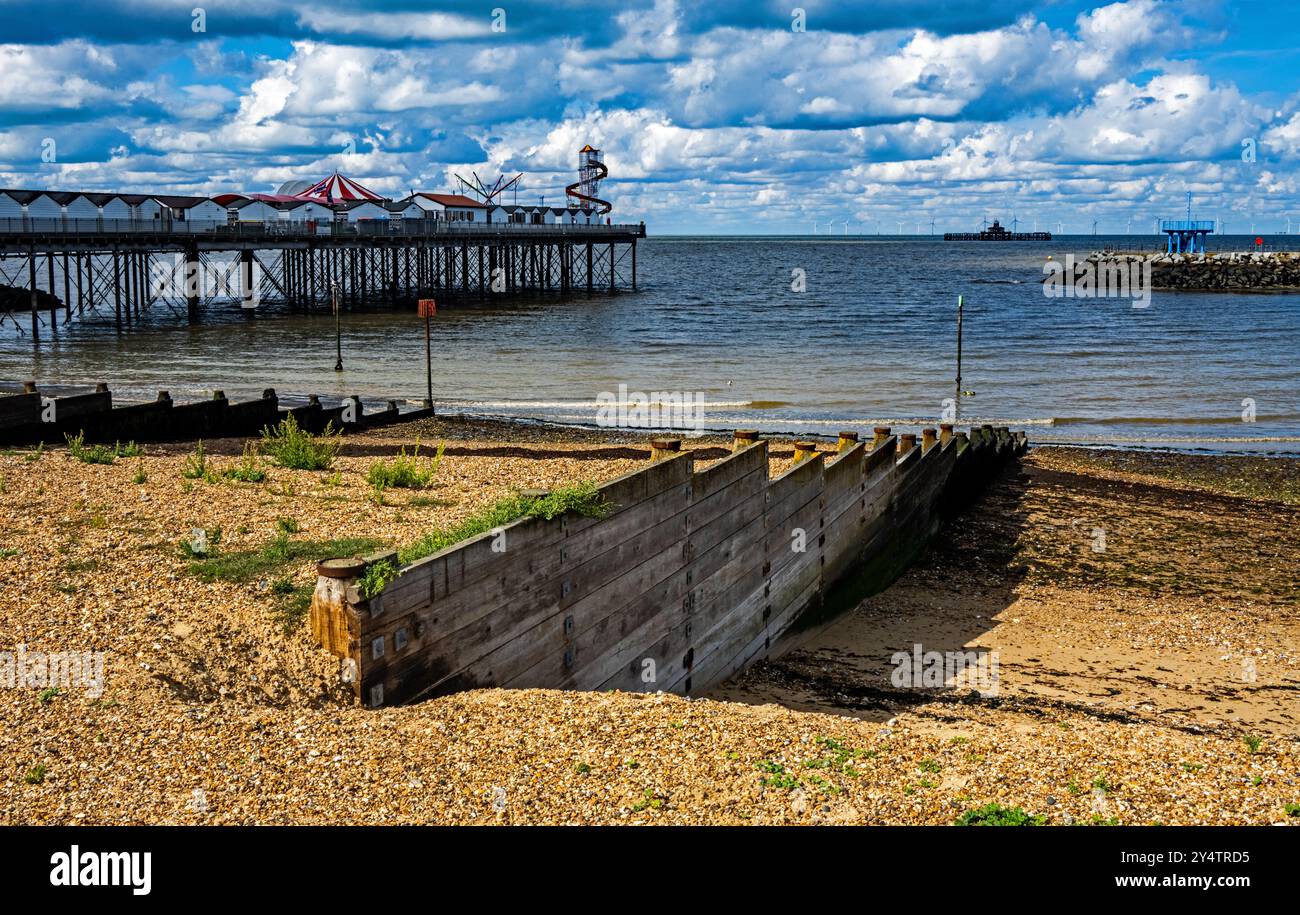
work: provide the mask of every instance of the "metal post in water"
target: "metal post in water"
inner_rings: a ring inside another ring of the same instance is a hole
[[[436,313],[436,300],[432,298],[418,300],[418,313],[425,321],[426,367],[426,398],[424,402],[424,408],[433,410],[431,363],[431,319]]]
[[[337,282],[331,282],[332,305],[335,318],[336,330],[336,351],[337,359],[335,367],[335,371],[343,371],[343,365],[341,355],[341,322],[337,291]]]
[[[961,368],[962,350],[962,332],[964,297],[959,294],[958,299],[957,324],[957,355],[956,386],[954,406],[954,419],[959,418],[962,393]]]

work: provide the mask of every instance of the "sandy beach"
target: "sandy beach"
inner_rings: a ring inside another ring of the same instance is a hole
[[[1297,693],[1300,688],[1300,593],[1297,586],[1300,461],[1038,448],[941,534],[927,555],[894,585],[832,621],[792,634],[778,656],[707,696],[480,690],[376,712],[359,708],[337,687],[335,659],[311,643],[300,600],[319,558],[409,543],[434,526],[457,521],[515,489],[612,478],[648,461],[647,436],[480,422],[422,421],[349,437],[329,471],[298,471],[269,466],[262,484],[220,479],[219,470],[237,463],[244,441],[205,443],[217,482],[183,476],[192,445],[147,446],[143,457],[83,465],[62,448],[0,454],[0,624],[5,650],[106,652],[103,691],[0,688],[0,823],[943,823],[990,802],[1023,809],[1049,823],[1299,824]],[[900,690],[890,685],[890,655],[918,644],[999,652],[997,695],[950,688]],[[429,489],[375,492],[364,479],[370,465],[419,439],[424,454],[443,441],[447,451]],[[216,578],[180,549],[198,527],[232,571]],[[775,442],[772,473],[789,464],[789,442]],[[720,459],[726,440],[687,441]]]

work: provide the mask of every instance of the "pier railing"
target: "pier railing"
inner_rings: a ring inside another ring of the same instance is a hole
[[[330,237],[338,238],[499,236],[504,238],[609,235],[645,237],[645,224],[517,223],[425,219],[325,220],[295,220],[233,223],[225,220],[194,220],[98,219],[33,217],[0,219],[0,236],[39,236],[84,237],[110,235],[152,235],[197,236],[209,238]]]

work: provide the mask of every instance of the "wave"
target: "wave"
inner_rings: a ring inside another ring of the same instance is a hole
[[[1057,417],[1052,419],[1050,424],[1056,426],[1081,425],[1150,425],[1154,426],[1169,425],[1197,426],[1202,425],[1242,425],[1244,421],[1238,416],[1191,417],[1122,417]],[[1292,413],[1281,414],[1257,415],[1255,422],[1269,422],[1300,421],[1300,414]]]

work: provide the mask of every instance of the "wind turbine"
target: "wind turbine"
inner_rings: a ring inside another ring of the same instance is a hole
[[[1131,225],[1132,221],[1130,217],[1126,222],[1126,227],[1125,234],[1127,235],[1131,234]]]
[[[1063,222],[1058,220],[1057,227],[1057,234],[1063,234]]]
[[[930,219],[930,234],[933,235],[935,234],[935,220],[933,216]],[[1289,219],[1288,224],[1289,226]]]
[[[898,220],[898,225],[899,231],[898,233],[901,237],[904,233],[904,223],[902,220]]]
[[[1092,224],[1092,235],[1095,237],[1097,234],[1097,228],[1098,222],[1095,218]]]
[[[845,219],[843,222],[844,235],[847,236],[848,234],[849,220]]]
[[[1013,233],[1018,231],[1018,218],[1014,210],[1013,212],[1012,225],[1012,229]]]

